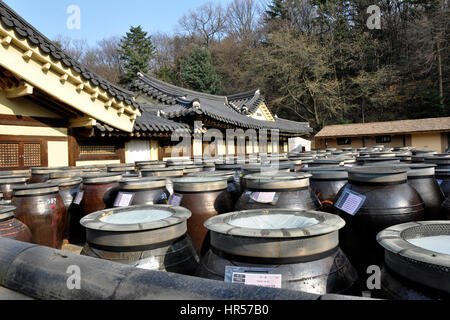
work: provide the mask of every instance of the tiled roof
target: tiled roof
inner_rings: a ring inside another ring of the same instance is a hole
[[[185,131],[190,132],[189,125],[183,123],[179,123],[165,118],[158,115],[158,110],[152,106],[147,104],[143,104],[141,108],[142,115],[136,119],[133,130],[133,134],[142,134],[165,133],[171,133],[175,131]],[[120,131],[109,126],[105,124],[97,122],[96,128],[100,133],[119,134]]]
[[[43,55],[50,55],[54,60],[59,61],[66,67],[70,68],[80,75],[84,80],[88,81],[94,86],[98,86],[100,87],[118,100],[137,108],[139,107],[139,103],[133,101],[134,94],[104,79],[91,71],[69,56],[59,48],[50,40],[38,31],[3,2],[0,0],[0,20],[3,27],[8,30],[14,30],[17,35],[21,38],[26,39],[30,46],[34,47],[38,47]]]
[[[450,117],[444,117],[440,118],[433,118],[413,120],[406,120],[357,124],[333,125],[324,127],[316,136],[316,138],[347,137],[358,136],[367,136],[397,134],[404,134],[421,132],[446,131],[450,131]]]
[[[141,92],[163,104],[156,107],[162,109],[162,114],[168,118],[177,118],[194,114],[204,114],[212,119],[238,127],[253,129],[278,129],[281,133],[298,134],[302,134],[312,132],[312,128],[310,128],[308,123],[297,122],[281,119],[275,117],[275,121],[265,121],[253,119],[247,116],[254,112],[264,100],[259,90],[254,90],[229,96],[221,96],[202,93],[175,86],[146,75],[140,73],[130,86],[129,89]]]
[[[225,107],[223,101],[217,102],[197,99],[191,100],[181,99],[177,99],[174,105],[166,107],[160,111],[163,115],[169,118],[178,118],[195,114],[204,114],[212,119],[238,127],[250,129],[278,129],[281,133],[298,134],[312,132],[312,128],[309,127],[308,123],[303,123],[291,121],[283,119],[275,118],[275,121],[263,121],[254,119],[241,114],[229,108]]]

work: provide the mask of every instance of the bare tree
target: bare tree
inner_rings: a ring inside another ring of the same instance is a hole
[[[201,40],[203,45],[209,47],[213,41],[221,39],[225,30],[225,25],[226,15],[225,11],[221,5],[214,4],[213,2],[209,2],[190,12],[179,20],[180,27],[191,37],[199,37]]]
[[[83,39],[74,39],[58,34],[52,41],[57,45],[70,57],[80,62],[83,58],[87,47],[88,47],[87,40]]]
[[[260,9],[259,5],[256,0],[233,0],[229,5],[227,9],[227,15],[226,24],[227,32],[231,35],[235,36],[239,40],[248,39],[253,33],[258,26],[258,22]]]

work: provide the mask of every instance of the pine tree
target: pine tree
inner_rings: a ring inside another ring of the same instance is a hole
[[[279,19],[283,20],[287,18],[287,14],[288,14],[287,10],[285,6],[285,0],[272,0],[272,4],[268,4],[268,9],[265,11],[266,17],[265,16],[266,21],[274,20],[275,19]]]
[[[219,77],[214,69],[212,65],[210,52],[205,48],[198,47],[193,50],[188,58],[183,61],[183,65],[182,78],[191,89],[210,94],[220,94],[222,90],[221,82]]]
[[[131,27],[130,30],[120,41],[119,48],[120,60],[123,72],[120,78],[120,84],[127,84],[134,80],[138,72],[142,72],[147,73],[150,68],[150,62],[154,55],[156,49],[152,42],[151,37],[143,30],[141,26],[136,27]]]

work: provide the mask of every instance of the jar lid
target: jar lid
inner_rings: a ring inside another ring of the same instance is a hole
[[[116,163],[118,164],[108,164],[107,166],[108,170],[110,168],[116,168],[129,167],[133,167],[134,169],[135,165],[134,163],[129,163],[125,164],[121,163]]]
[[[0,205],[0,221],[8,219],[14,217],[14,213],[16,209],[16,207],[12,206],[6,206]]]
[[[69,171],[72,169],[70,168],[32,168],[31,171],[32,174],[44,175],[47,174],[56,173],[62,171]]]
[[[73,178],[71,177],[80,177],[83,175],[83,171],[81,170],[68,170],[64,171],[61,171],[51,172],[49,176],[50,176],[50,179]]]
[[[234,163],[232,164],[216,164],[216,170],[238,170],[242,169],[243,165],[244,164]]]
[[[8,184],[25,183],[26,183],[29,178],[28,176],[0,176],[0,185]]]
[[[227,213],[210,218],[204,223],[205,227],[211,231],[211,246],[229,254],[259,258],[290,258],[313,255],[325,252],[338,247],[338,231],[345,226],[344,220],[338,216],[322,212],[314,211],[283,209],[261,209]]]
[[[186,176],[191,177],[226,177],[228,181],[234,181],[235,171],[228,171],[222,170],[224,171],[203,172],[198,172],[190,173]]]
[[[311,180],[347,180],[348,176],[347,167],[339,166],[332,166],[328,167],[320,166],[321,167],[302,168],[303,173],[304,172],[308,172],[312,175]]]
[[[83,183],[86,184],[106,184],[120,181],[122,179],[122,175],[118,173],[89,173],[83,175]]]
[[[59,191],[59,187],[57,184],[47,183],[38,183],[36,184],[23,185],[15,186],[13,188],[13,196],[27,196],[40,195],[54,193],[58,193]]]
[[[79,221],[83,226],[89,229],[101,231],[113,231],[117,232],[149,230],[158,229],[181,223],[191,217],[191,212],[187,209],[182,207],[163,205],[144,205],[137,206],[107,209],[90,214]]]
[[[80,177],[76,178],[71,178],[55,179],[51,179],[46,182],[52,184],[53,184],[57,185],[61,187],[66,187],[80,185],[83,181],[84,180]]]
[[[168,168],[150,169],[144,169],[140,170],[143,176],[152,176],[171,177],[180,177],[184,175],[184,173],[183,169],[173,169],[173,167],[166,167]]]
[[[147,164],[138,164],[137,166],[139,170],[146,169],[155,169],[166,168],[166,164],[149,164],[145,163]]]
[[[31,174],[31,171],[29,170],[13,170],[11,171],[0,171],[0,178],[9,177],[9,176],[20,177],[28,176],[28,178]]]
[[[144,248],[140,249],[135,249],[137,248],[175,240],[187,233],[187,226],[186,221],[192,216],[191,212],[187,209],[180,207],[165,205],[143,205],[141,206],[124,207],[104,210],[93,213],[81,219],[80,224],[86,228],[86,239],[89,244],[110,248],[115,247],[121,248],[132,247],[134,251],[138,251],[149,250]]]
[[[435,174],[435,168],[438,166],[434,164],[409,164],[401,163],[395,166],[396,167],[403,168],[407,168],[408,172],[407,171],[407,175],[409,178],[420,177],[425,177],[434,176]]]
[[[309,179],[312,175],[308,173],[284,173],[276,172],[278,173],[261,174],[257,174],[245,175],[244,178],[246,185],[247,189],[260,190],[276,190],[295,189],[309,187]]]
[[[427,163],[432,163],[440,165],[450,165],[450,153],[449,155],[439,156],[431,156],[429,157],[425,156],[424,158],[424,162]]]
[[[227,178],[223,177],[187,177],[183,178],[172,179],[174,191],[179,192],[188,192],[186,193],[194,192],[198,192],[217,191],[227,189],[228,185],[227,182]]]
[[[450,169],[436,169],[435,171],[435,175],[441,177],[450,177]]]
[[[193,160],[183,159],[177,160],[179,159],[169,159],[165,162],[167,162],[167,166],[172,166],[189,165],[194,165],[194,161]]]
[[[125,178],[119,181],[121,191],[122,190],[138,190],[149,189],[162,188],[166,187],[167,179],[163,177],[145,177],[143,178]]]
[[[371,167],[366,167],[348,168],[348,176],[349,182],[355,182],[378,183],[390,183],[407,182],[407,168],[393,167],[378,167],[375,166]]]
[[[377,235],[377,241],[385,250],[386,257],[385,262],[390,269],[409,280],[433,288],[450,293],[450,283],[448,279],[450,268],[450,221],[422,221],[407,223],[393,226],[386,229]]]

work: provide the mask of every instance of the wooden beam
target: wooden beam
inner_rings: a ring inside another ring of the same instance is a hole
[[[12,125],[23,126],[42,127],[46,127],[63,128],[67,127],[68,123],[67,119],[48,118],[42,117],[35,117],[16,115],[0,115],[0,125]]]
[[[26,96],[33,94],[34,87],[27,83],[23,83],[23,84],[17,87],[5,90],[6,94],[6,97],[9,99],[13,99]]]
[[[69,125],[70,128],[91,127],[95,126],[97,122],[95,119],[88,117],[84,117],[82,118],[78,118],[70,120]]]

